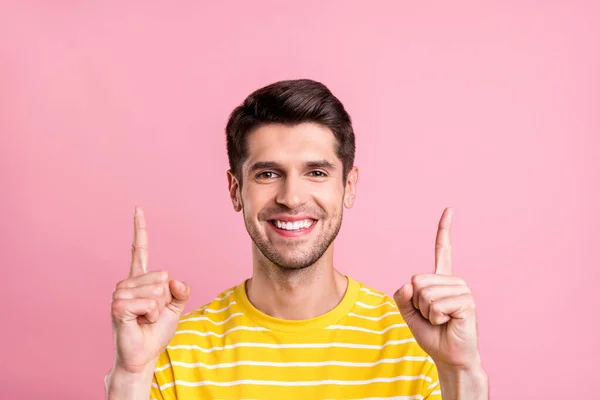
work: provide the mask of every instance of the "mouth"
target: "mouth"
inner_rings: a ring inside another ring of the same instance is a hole
[[[308,219],[299,220],[295,221],[271,220],[268,221],[273,230],[279,234],[286,237],[292,237],[303,236],[311,232],[314,228],[318,221],[313,219],[308,218]]]

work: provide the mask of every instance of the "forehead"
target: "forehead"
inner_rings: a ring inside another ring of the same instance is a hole
[[[334,164],[340,162],[336,155],[336,139],[330,128],[314,123],[303,123],[298,125],[290,126],[279,124],[270,124],[259,127],[248,135],[247,140],[248,157],[245,164],[250,164],[259,161],[277,161],[283,163],[298,161],[327,160]]]

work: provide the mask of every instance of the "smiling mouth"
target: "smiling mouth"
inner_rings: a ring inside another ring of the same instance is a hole
[[[298,220],[300,221],[289,222],[277,220],[270,220],[269,223],[275,227],[284,231],[297,232],[302,231],[308,229],[318,221],[311,219]]]

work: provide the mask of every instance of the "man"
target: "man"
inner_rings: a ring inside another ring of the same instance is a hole
[[[252,278],[224,292],[207,305],[182,316],[191,289],[185,283],[170,279],[165,271],[149,272],[146,222],[141,208],[135,209],[132,260],[129,278],[118,283],[113,296],[112,317],[116,349],[114,367],[106,378],[108,399],[242,399],[356,399],[360,398],[429,399],[488,399],[487,379],[478,353],[475,309],[471,292],[463,280],[452,275],[450,244],[451,208],[444,211],[438,228],[435,250],[435,273],[416,275],[391,298],[340,273],[333,267],[333,242],[341,227],[343,207],[353,207],[359,173],[354,163],[355,143],[351,120],[340,101],[323,85],[310,79],[277,82],[252,93],[230,116],[226,129],[230,169],[227,173],[231,201],[235,211],[242,211],[246,228],[252,240]]]

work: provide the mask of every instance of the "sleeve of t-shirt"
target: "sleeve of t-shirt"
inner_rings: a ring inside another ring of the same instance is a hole
[[[152,384],[150,394],[150,400],[165,400],[161,393],[160,386],[157,381],[156,376],[156,374],[153,374]]]
[[[428,380],[429,384],[424,387],[424,391],[422,394],[423,398],[427,400],[441,400],[442,398],[438,372],[437,368],[431,360],[430,364],[430,368],[426,371],[426,375],[429,379]]]
[[[168,354],[166,350],[159,356],[153,377],[151,386],[150,397],[151,400],[176,400],[177,398],[173,385],[174,377]]]

